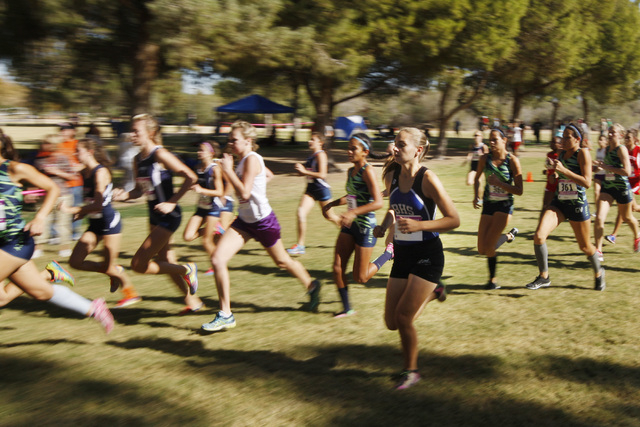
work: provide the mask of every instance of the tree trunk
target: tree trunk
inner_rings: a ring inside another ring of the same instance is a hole
[[[446,157],[447,148],[448,142],[446,136],[446,127],[448,122],[448,118],[446,112],[446,103],[448,99],[451,89],[451,85],[447,81],[444,86],[441,92],[441,96],[439,104],[439,120],[438,153],[438,158],[443,159]]]
[[[584,122],[588,124],[589,122],[589,106],[588,99],[583,95],[581,95],[582,100],[583,114],[583,118]]]
[[[325,139],[324,150],[327,154],[328,160],[328,168],[329,172],[342,172],[336,163],[331,150],[333,146],[335,132],[330,132],[332,133],[327,135],[326,128],[332,124],[332,113],[334,105],[333,97],[334,93],[334,80],[328,77],[323,77],[318,80],[319,88],[319,93],[315,93],[311,88],[308,79],[305,85],[309,96],[313,103],[316,111],[315,126],[316,131],[325,135]]]
[[[524,96],[525,95],[521,93],[516,89],[514,89],[513,96],[512,117],[511,115],[510,121],[513,122],[517,120],[519,120],[519,115],[522,107]]]
[[[554,103],[552,100],[553,110],[552,108],[551,125],[551,141],[552,141],[555,135],[555,130],[557,118],[557,114],[560,106],[560,103],[556,100]]]
[[[132,12],[138,15],[138,25],[134,49],[132,57],[132,79],[131,92],[129,92],[131,111],[133,114],[152,113],[151,98],[151,93],[152,85],[158,75],[160,56],[160,48],[157,44],[152,42],[148,26],[151,25],[152,15],[150,11],[144,3],[137,3],[131,6]]]

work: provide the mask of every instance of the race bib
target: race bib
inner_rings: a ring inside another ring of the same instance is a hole
[[[6,221],[5,206],[5,202],[4,200],[0,200],[0,231],[5,231],[6,229]]]
[[[577,200],[578,196],[578,192],[576,184],[572,181],[567,179],[560,179],[558,185],[558,200]]]
[[[357,208],[357,200],[356,196],[352,195],[347,195],[347,202],[348,210],[352,210]]]
[[[152,182],[150,177],[137,177],[136,182],[142,189],[143,194],[146,195],[147,200],[151,201],[156,199],[155,190]]]
[[[489,185],[489,200],[492,201],[505,201],[509,200],[509,194],[505,190],[498,186],[493,185]]]
[[[422,241],[422,231],[417,231],[408,233],[404,233],[400,232],[398,227],[396,226],[394,230],[394,240],[398,241],[409,242],[418,242]],[[398,219],[404,218],[419,221],[422,219],[420,216],[398,216]]]
[[[102,218],[103,216],[102,212],[95,212],[87,214],[87,217],[90,218],[95,219]],[[94,199],[93,198],[85,197],[84,199],[84,203],[85,205],[89,205],[94,203]]]

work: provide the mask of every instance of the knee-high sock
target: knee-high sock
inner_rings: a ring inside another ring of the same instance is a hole
[[[496,250],[500,247],[505,243],[506,243],[508,239],[506,233],[500,236],[496,244],[495,248]]]
[[[373,265],[374,264],[377,266],[378,270],[387,262],[393,257],[393,252],[388,252],[390,251],[385,250],[382,254],[373,261]]]
[[[91,301],[77,294],[65,286],[53,284],[54,294],[48,301],[58,306],[78,313],[84,316],[88,314],[91,308]]]
[[[492,257],[487,257],[489,270],[490,280],[494,278],[495,278],[496,274],[497,259],[497,256]]]
[[[345,312],[351,310],[350,306],[348,293],[348,289],[346,286],[343,288],[338,288],[339,293],[344,307]]]
[[[600,271],[601,267],[600,261],[599,260],[597,251],[591,256],[586,257],[588,258],[592,266],[592,268],[596,274]]]
[[[546,242],[541,245],[534,245],[534,250],[538,266],[540,272],[548,272],[548,252]]]

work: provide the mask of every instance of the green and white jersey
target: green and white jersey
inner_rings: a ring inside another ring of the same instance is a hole
[[[586,195],[586,188],[577,184],[556,169],[558,176],[558,186],[554,197],[561,202],[574,205],[580,205],[589,204]],[[582,175],[582,172],[578,158],[581,148],[580,148],[569,158],[564,160],[565,151],[561,152],[558,158],[565,168],[576,174]]]
[[[513,177],[510,169],[511,157],[510,153],[508,153],[503,163],[499,166],[494,166],[491,155],[487,155],[484,171],[485,177],[487,181],[483,195],[483,203],[502,202],[508,202],[513,203],[513,195],[500,187],[488,183],[489,176],[494,175],[498,177],[503,182],[513,185]]]
[[[22,187],[10,179],[8,169],[11,161],[7,160],[0,165],[0,239],[5,240],[10,240],[22,231],[26,222],[22,219],[21,214],[23,203]]]
[[[629,181],[627,176],[619,175],[609,171],[605,171],[605,175],[602,184],[603,188],[610,189],[616,189],[623,191],[627,189],[629,185]],[[617,168],[622,168],[623,166],[619,153],[620,145],[611,151],[610,147],[606,147],[604,162],[604,164]]]

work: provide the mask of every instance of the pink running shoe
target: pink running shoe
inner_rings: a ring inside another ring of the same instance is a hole
[[[634,240],[634,252],[640,252],[640,237],[639,237]]]
[[[114,319],[106,304],[105,300],[103,298],[99,298],[92,301],[91,304],[92,313],[91,316],[99,322],[100,322],[104,329],[106,334],[110,333],[114,326]]]
[[[394,246],[393,241],[386,246],[385,251],[390,253],[391,255],[391,259],[395,258],[394,257]]]

